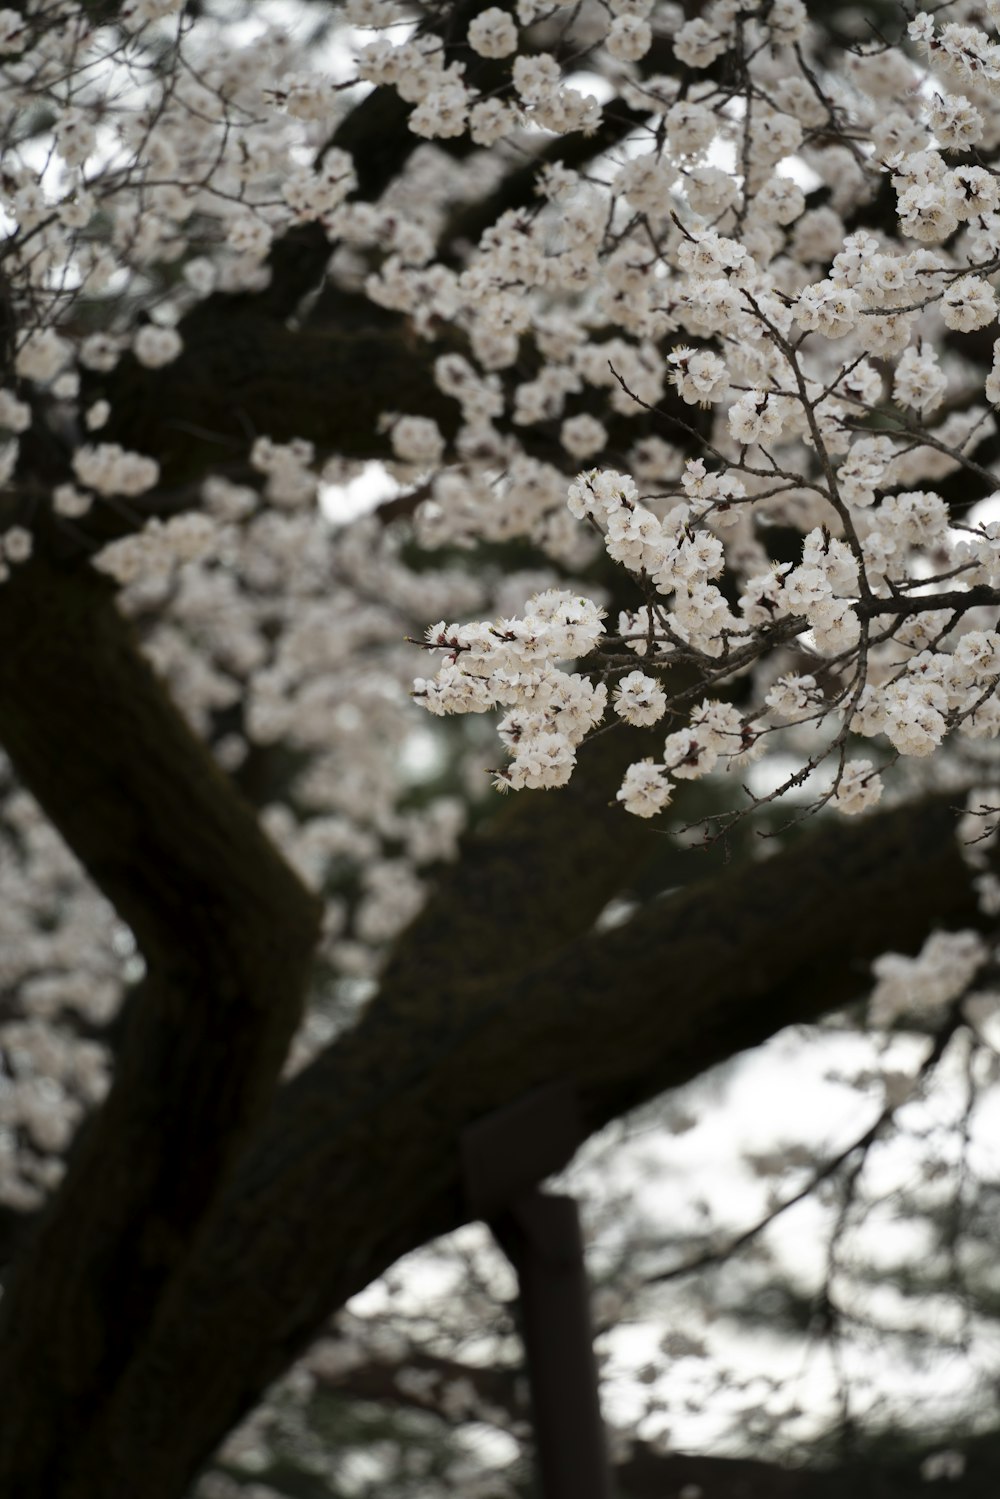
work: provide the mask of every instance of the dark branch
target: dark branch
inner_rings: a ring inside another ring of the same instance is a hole
[[[335,1308],[405,1252],[465,1220],[457,1141],[464,1125],[544,1081],[564,1079],[574,1083],[590,1130],[793,1022],[811,1020],[863,993],[870,958],[888,947],[912,952],[933,924],[966,925],[979,920],[969,877],[955,841],[953,815],[944,798],[820,832],[808,843],[652,905],[623,927],[587,937],[511,982],[429,983],[422,995],[386,986],[358,1027],[283,1091],[271,1119],[207,1221],[201,1246],[173,1282],[150,1340],[129,1375],[117,1414],[118,1450],[92,1453],[93,1468],[109,1472],[107,1494],[125,1492],[141,1470],[145,1499],[174,1495],[266,1383],[290,1362]],[[185,1368],[186,1381],[164,1379],[162,1371]]]
[[[299,1014],[320,912],[261,832],[254,816],[183,720],[134,642],[106,584],[87,570],[61,571],[41,560],[22,567],[0,592],[0,738],[19,775],[136,937],[148,969],[125,1028],[110,1097],[75,1144],[65,1181],[21,1260],[3,1303],[0,1384],[23,1402],[18,1418],[1,1423],[0,1490],[53,1494],[44,1476],[81,1442],[80,1433],[139,1343],[160,1293],[245,1135],[268,1100]],[[50,1344],[58,1328],[58,1356],[38,1358],[38,1349]]]

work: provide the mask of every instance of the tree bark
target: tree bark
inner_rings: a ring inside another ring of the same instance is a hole
[[[7,1410],[0,1427],[0,1491],[28,1495],[60,1492],[57,1472],[80,1446],[101,1405],[142,1339],[163,1284],[185,1253],[196,1225],[270,1094],[301,1011],[320,910],[260,831],[255,817],[182,718],[136,645],[104,581],[85,569],[60,570],[41,558],[17,571],[0,592],[0,632],[11,646],[0,655],[0,737],[20,777],[136,937],[148,971],[131,1003],[109,1097],[76,1141],[65,1180],[16,1267],[1,1306],[0,1381]]]
[[[809,1021],[863,992],[869,958],[888,947],[913,951],[933,924],[968,924],[978,920],[973,892],[953,835],[953,816],[945,798],[819,833],[810,842],[650,906],[620,929],[590,935],[507,982],[456,983],[422,995],[386,988],[355,1029],[286,1088],[204,1221],[198,1240],[161,1300],[151,1332],[119,1385],[107,1423],[76,1460],[88,1483],[64,1492],[96,1499],[141,1489],[144,1499],[177,1499],[221,1437],[311,1339],[331,1312],[407,1251],[466,1220],[457,1137],[464,1126],[523,1092],[556,1079],[574,1083],[589,1131],[794,1021]]]
[[[646,831],[607,807],[612,787],[598,781],[511,804],[498,829],[485,831],[400,943],[380,994],[355,1028],[267,1105],[302,998],[318,909],[260,832],[253,815],[172,706],[98,577],[38,559],[0,590],[0,624],[19,647],[0,660],[0,734],[21,776],[136,935],[149,969],[124,1036],[111,1097],[82,1135],[69,1171],[6,1298],[0,1372],[5,1392],[0,1489],[37,1499],[177,1499],[223,1435],[318,1330],[330,1313],[402,1254],[466,1220],[458,1142],[466,1125],[539,1085],[570,1082],[588,1131],[794,1021],[811,1020],[863,991],[869,958],[887,948],[914,950],[934,924],[967,925],[980,920],[947,797],[817,831],[809,840],[643,907],[621,928],[593,931],[596,913],[641,861]],[[591,748],[606,775],[627,746],[609,735]]]

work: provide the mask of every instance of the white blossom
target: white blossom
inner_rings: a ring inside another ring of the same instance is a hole
[[[995,293],[986,281],[976,276],[966,276],[954,281],[945,292],[941,302],[942,317],[949,328],[965,333],[983,327],[996,320],[998,310]]]
[[[81,483],[103,495],[116,495],[137,496],[151,489],[158,482],[159,466],[155,460],[146,456],[125,450],[118,444],[109,444],[85,445],[77,449],[72,460],[74,472]]]
[[[963,993],[988,955],[988,949],[979,934],[970,931],[934,932],[914,958],[890,952],[875,960],[872,966],[877,982],[869,1001],[873,1024],[888,1027],[904,1016],[917,1020],[931,1017],[948,1003]]]
[[[518,44],[518,32],[513,20],[507,12],[496,7],[492,7],[480,12],[469,24],[468,36],[470,46],[482,56],[492,58],[506,57],[516,51]]]
[[[652,31],[648,21],[639,16],[627,14],[614,16],[605,41],[609,55],[620,61],[634,62],[646,55],[652,44]]]
[[[883,784],[871,761],[862,759],[848,761],[843,768],[833,798],[834,805],[843,815],[857,815],[877,804],[882,794]]]
[[[154,324],[147,324],[138,330],[133,340],[132,348],[138,362],[147,368],[158,369],[170,363],[177,358],[183,347],[182,339],[175,329],[167,327],[160,327]]]
[[[29,334],[20,342],[15,359],[15,368],[18,375],[36,382],[45,382],[57,375],[71,357],[71,346],[52,328],[41,328]]]
[[[666,696],[658,682],[639,671],[632,671],[620,680],[614,694],[614,708],[616,713],[627,722],[637,726],[646,726],[658,721],[666,710]]]
[[[617,800],[621,802],[626,811],[643,818],[653,818],[666,807],[672,798],[672,790],[666,777],[664,766],[655,764],[650,760],[644,760],[630,766],[617,793]]]

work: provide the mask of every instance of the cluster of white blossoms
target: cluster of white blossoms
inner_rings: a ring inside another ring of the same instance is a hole
[[[144,455],[126,450],[114,442],[94,445],[82,445],[74,452],[72,462],[74,473],[81,484],[103,496],[119,495],[135,497],[151,490],[157,483],[159,476],[159,465],[155,460]]]
[[[979,787],[961,834],[970,840],[984,911],[1000,910],[1000,887],[984,861],[996,838],[1000,742],[1000,47],[996,4],[953,6],[901,22],[897,44],[815,45],[802,0],[713,0],[689,21],[681,6],[614,0],[607,7],[487,4],[453,29],[394,0],[348,0],[315,46],[314,6],[236,7],[130,0],[98,22],[94,7],[55,0],[0,11],[0,232],[9,358],[0,389],[0,581],[28,573],[54,534],[118,584],[144,649],[194,730],[259,799],[262,827],[325,906],[320,958],[336,976],[297,1037],[289,1067],[301,1066],[341,1023],[451,857],[493,750],[485,749],[481,719],[445,736],[442,714],[496,714],[500,789],[564,787],[587,736],[604,729],[637,743],[616,796],[624,811],[685,822],[689,781],[726,776],[765,800],[784,792],[862,816],[902,784]],[[134,948],[0,764],[0,928],[4,990],[14,997],[0,1021],[0,1202],[34,1209],[60,1176],[59,1155],[109,1075],[108,1053],[90,1041],[136,976]],[[297,410],[246,417],[242,441],[188,410],[157,455],[138,450],[157,413],[130,410],[137,395],[198,376],[200,312],[234,319],[259,295],[273,345],[399,329],[398,391],[389,383],[372,431],[350,434],[350,453],[379,458],[403,492],[385,526],[374,518],[336,527],[320,511],[331,489],[363,473],[324,447],[324,422]],[[934,937],[917,959],[889,956],[878,967],[872,1017],[891,1026],[905,1011],[934,1022],[991,955],[978,937]],[[265,300],[318,240],[315,265],[292,309]],[[435,666],[412,694],[431,719],[416,722],[411,699],[414,651],[406,636],[426,631]],[[362,101],[384,107],[385,135],[353,130]],[[579,76],[603,74],[606,106]],[[173,481],[180,454],[200,481]]]
[[[162,327],[149,323],[140,328],[133,339],[132,348],[138,362],[147,368],[156,369],[169,364],[181,354],[183,345],[181,337],[175,328]]]
[[[265,436],[256,439],[250,451],[250,463],[253,469],[265,476],[264,495],[274,505],[282,509],[294,509],[315,504],[318,482],[314,467],[315,450],[313,444],[302,439],[295,439],[289,443],[278,443]]]
[[[0,1203],[17,1210],[33,1209],[60,1180],[63,1170],[62,1154],[86,1111],[102,1099],[110,1075],[106,1047],[86,1035],[108,1023],[118,1006],[128,969],[121,943],[114,947],[114,912],[95,891],[32,797],[16,787],[7,762],[0,756],[0,933],[3,947],[2,974],[8,1003],[0,1025],[0,1049],[4,1062],[0,1088]]]
[[[449,653],[436,678],[416,682],[415,696],[433,712],[482,712],[501,704],[519,704],[500,724],[501,739],[516,754],[509,785],[561,785],[569,776],[584,719],[579,715],[551,767],[526,769],[525,743],[554,730],[554,712],[526,711],[531,698],[548,689],[538,662],[590,653],[587,664],[594,686],[586,707],[594,725],[601,723],[607,684],[620,677],[611,705],[624,721],[644,728],[665,716],[672,672],[693,665],[723,681],[734,682],[765,653],[780,661],[772,643],[779,634],[815,664],[814,672],[780,675],[749,710],[707,699],[689,716],[689,725],[668,736],[662,764],[644,760],[630,768],[618,797],[628,811],[651,817],[670,803],[673,780],[697,778],[717,769],[741,768],[762,753],[767,735],[784,725],[831,717],[841,726],[834,745],[852,735],[883,738],[897,755],[928,757],[953,727],[968,739],[994,739],[1000,731],[1000,633],[980,625],[997,613],[994,605],[940,609],[933,591],[914,593],[912,618],[896,607],[900,593],[888,585],[890,561],[899,556],[909,568],[919,547],[938,549],[949,589],[958,575],[969,585],[994,585],[1000,563],[1000,526],[949,533],[945,502],[932,491],[902,491],[874,503],[874,495],[858,487],[856,547],[817,525],[803,539],[799,564],[777,563],[747,578],[734,608],[714,581],[723,573],[733,507],[746,497],[742,482],[726,475],[716,484],[702,462],[689,462],[677,491],[681,503],[652,509],[641,501],[635,480],[614,470],[590,470],[569,487],[568,510],[601,532],[608,555],[640,578],[661,601],[620,618],[621,636],[610,646],[600,639],[553,642],[536,617],[493,624],[434,626],[427,639]],[[880,799],[883,782],[872,759],[841,760],[831,795],[833,806],[848,816],[868,809]],[[886,454],[870,447],[855,469],[855,484],[883,477]],[[614,647],[649,656],[652,675],[617,667]],[[873,637],[881,600],[904,619]],[[712,529],[717,505],[723,524]]]
[[[567,782],[574,768],[576,747],[604,715],[608,688],[581,675],[560,670],[556,663],[591,654],[603,632],[602,612],[595,603],[564,590],[549,589],[529,599],[525,616],[472,626],[437,624],[427,629],[427,647],[446,652],[444,664],[432,679],[417,678],[413,694],[431,713],[482,712],[503,704],[508,710],[499,723],[499,735],[513,757],[509,765],[496,773],[500,788],[557,787]]]
[[[985,756],[998,735],[1000,522],[970,515],[956,484],[964,476],[986,498],[1000,376],[995,284],[1000,256],[995,41],[961,17],[918,16],[899,46],[862,48],[837,72],[815,52],[800,0],[754,7],[718,0],[688,22],[676,7],[615,3],[606,15],[562,18],[634,114],[632,131],[579,172],[542,153],[530,198],[467,227],[463,206],[486,200],[509,166],[547,138],[617,125],[574,85],[537,0],[481,9],[460,38],[417,27],[388,0],[353,0],[344,18],[355,31],[335,62],[262,19],[252,49],[226,49],[223,21],[148,0],[108,27],[59,0],[60,28],[11,23],[0,57],[0,81],[34,134],[4,141],[3,230],[15,334],[13,368],[0,395],[3,476],[16,484],[19,451],[37,411],[53,418],[70,457],[50,506],[69,527],[107,504],[137,528],[97,554],[137,613],[165,612],[147,647],[199,731],[236,714],[216,752],[233,769],[257,746],[286,742],[311,754],[307,818],[269,810],[271,833],[314,883],[353,859],[361,904],[331,905],[329,941],[344,971],[359,972],[421,897],[420,865],[383,833],[400,782],[387,768],[407,724],[405,631],[426,622],[435,599],[450,620],[497,607],[493,621],[432,626],[426,640],[444,659],[414,694],[430,714],[495,712],[508,762],[495,774],[504,788],[565,785],[582,741],[603,724],[661,736],[627,771],[618,800],[638,816],[662,812],[686,780],[727,773],[755,785],[748,765],[771,748],[796,757],[790,784],[817,770],[818,797],[849,816],[876,805],[896,757],[929,762],[947,738],[987,781]],[[387,401],[376,443],[395,480],[412,488],[412,536],[423,549],[531,544],[539,561],[523,589],[411,572],[361,525],[332,544],[316,504],[342,473],[313,438],[248,434],[244,468],[212,474],[181,516],[157,508],[158,460],[97,436],[117,418],[101,381],[127,360],[168,380],[185,349],[185,320],[204,298],[265,291],[274,248],[307,223],[328,238],[330,287],[411,323],[415,346],[427,345],[431,410]],[[336,131],[371,84],[397,93],[418,148],[388,189],[373,191]],[[576,580],[603,555],[617,566],[613,632],[601,622],[607,594]],[[19,511],[4,528],[4,566],[30,553],[30,526]],[[385,735],[386,759],[355,756],[358,734],[375,723]],[[743,52],[737,95],[713,73],[720,56]],[[432,144],[465,136],[473,150],[456,158]],[[324,597],[334,572],[350,578],[340,604]],[[881,187],[896,220],[867,211]]]
[[[261,290],[271,275],[263,261],[277,236],[309,221],[326,225],[358,185],[352,158],[341,148],[322,149],[330,123],[342,109],[334,81],[309,65],[309,48],[291,44],[284,24],[260,23],[252,49],[231,49],[225,17],[205,16],[193,27],[178,1],[143,0],[118,8],[109,24],[94,24],[86,8],[65,0],[38,0],[0,32],[0,85],[8,108],[0,138],[3,167],[0,213],[8,307],[15,324],[13,371],[21,388],[4,393],[19,403],[0,415],[0,426],[22,433],[24,398],[32,389],[40,410],[57,403],[67,412],[62,426],[72,432],[81,374],[112,371],[125,350],[147,370],[167,368],[182,353],[184,312],[210,293]],[[112,471],[107,453],[93,454],[84,443],[75,467],[82,483],[100,496],[141,494],[157,481],[155,463],[141,454]],[[57,485],[56,513],[70,518],[84,511]],[[79,297],[88,298],[95,315],[73,326],[70,311]],[[5,478],[18,460],[17,441],[3,445]],[[90,431],[102,423],[87,414]]]
[[[37,138],[5,144],[4,210],[15,335],[13,376],[0,401],[4,474],[13,476],[35,402],[62,412],[75,482],[53,485],[52,510],[69,523],[102,503],[147,496],[160,480],[155,458],[88,438],[116,416],[106,399],[80,401],[80,383],[113,371],[124,353],[146,369],[167,369],[184,352],[183,317],[205,296],[263,290],[272,247],[307,222],[327,233],[332,285],[410,319],[421,340],[447,323],[457,337],[433,364],[435,388],[461,412],[458,430],[421,411],[385,412],[382,431],[392,474],[425,489],[413,519],[424,547],[530,540],[559,570],[558,606],[581,611],[572,643],[533,607],[523,619],[447,627],[442,670],[416,690],[432,713],[500,710],[509,786],[563,785],[582,739],[607,716],[642,729],[664,720],[670,749],[632,767],[620,800],[632,810],[666,804],[676,781],[731,768],[829,725],[806,759],[835,767],[827,797],[845,814],[874,806],[894,757],[928,758],[948,737],[984,745],[998,735],[992,590],[1000,585],[996,523],[971,521],[955,498],[954,475],[977,475],[977,445],[993,440],[1000,383],[999,337],[985,381],[965,351],[997,322],[1000,192],[993,168],[997,41],[965,17],[916,16],[898,47],[860,48],[837,75],[812,55],[807,12],[797,0],[755,8],[718,0],[690,22],[674,6],[616,5],[578,30],[642,125],[584,175],[552,160],[539,167],[531,206],[499,208],[469,239],[447,240],[454,205],[485,192],[508,137],[519,151],[536,136],[592,132],[603,114],[569,79],[535,0],[480,10],[461,39],[406,25],[391,0],[356,2],[352,58],[321,62],[263,21],[254,66],[216,47],[221,23],[206,16],[188,27],[173,4],[136,6],[121,27],[91,27],[72,3],[60,4],[61,30],[12,26],[0,66],[13,103],[39,121]],[[471,165],[458,167],[430,145],[377,201],[367,201],[352,157],[334,137],[362,85],[397,93],[411,134],[426,140],[471,137]],[[251,498],[285,519],[258,517],[275,555],[252,554],[253,579],[286,575],[281,551],[299,546],[292,516],[317,504],[325,457],[311,440],[257,438],[250,451]],[[161,520],[105,549],[98,564],[132,587],[230,544],[199,520]],[[571,579],[601,549],[624,570],[618,635],[586,632],[600,610]],[[250,715],[267,732],[288,721],[266,676]],[[896,220],[872,230],[854,216],[885,184]],[[722,54],[743,51],[739,99],[711,74]],[[108,312],[77,327],[62,311],[81,293]],[[150,314],[119,290],[122,283],[156,287]],[[824,187],[811,197],[785,163],[794,155]],[[116,92],[68,83],[84,75],[130,83]],[[630,439],[627,424],[648,407],[647,435]],[[171,62],[165,74],[145,50],[152,41]],[[796,536],[775,558],[768,536]]]
[[[881,1027],[888,1027],[902,1015],[931,1020],[947,1005],[965,994],[977,973],[992,955],[989,945],[979,934],[971,931],[935,932],[927,939],[919,953],[912,957],[888,952],[874,961],[873,968],[876,981],[870,1000],[872,1022]]]
[[[142,623],[146,651],[182,711],[228,771],[282,741],[309,763],[296,780],[294,800],[278,795],[261,810],[262,824],[304,881],[325,900],[321,955],[341,980],[334,998],[325,993],[295,1039],[288,1067],[298,1069],[332,1038],[355,987],[371,981],[391,941],[422,906],[428,870],[454,858],[467,807],[457,795],[434,795],[408,806],[407,748],[413,731],[409,649],[402,641],[429,603],[456,612],[485,607],[492,601],[481,585],[458,569],[413,572],[399,559],[397,541],[374,522],[361,522],[337,538],[316,505],[290,504],[284,491],[274,503],[254,488],[215,475],[205,486],[206,515],[185,513],[109,544],[96,560],[120,584],[119,606]],[[0,889],[4,895],[2,973],[10,1007],[0,1019],[0,1203],[19,1209],[34,1209],[61,1178],[63,1148],[106,1086],[110,1056],[103,1042],[89,1039],[111,1020],[135,969],[134,946],[32,800],[19,790],[0,756]],[[266,480],[301,468],[306,452],[260,439],[254,463]],[[3,554],[19,552],[31,533],[11,526],[0,538]],[[241,721],[220,734],[215,721],[242,706]],[[480,758],[472,756],[473,787],[483,781]]]
[[[675,791],[672,781],[696,779],[718,768],[728,769],[747,765],[756,759],[762,747],[757,734],[733,705],[721,701],[706,699],[691,713],[689,726],[669,734],[664,742],[662,764],[647,758],[630,766],[616,797],[627,811],[644,818],[653,817],[669,804]],[[666,699],[655,683],[640,691],[644,697],[653,696],[653,705],[659,707],[658,698]],[[654,720],[633,713],[621,713],[632,723],[646,723]],[[626,688],[625,684],[640,674],[631,672],[623,684],[623,691],[634,693],[637,687]],[[615,707],[621,712],[620,699]]]
[[[216,536],[216,527],[210,517],[196,514],[183,514],[162,522],[155,518],[136,534],[126,536],[104,547],[96,557],[96,565],[123,585],[141,578],[155,578],[172,572],[175,567],[202,557],[211,550]]]
[[[997,44],[976,28],[917,17],[909,37],[926,50],[936,89],[916,89],[921,72],[903,53],[874,48],[824,95],[808,72],[756,53],[749,70],[762,84],[753,119],[731,116],[714,86],[696,75],[734,42],[733,16],[718,4],[673,37],[675,55],[691,72],[683,107],[670,79],[631,80],[626,96],[665,121],[657,143],[631,153],[603,193],[563,169],[549,172],[543,192],[560,216],[510,216],[489,233],[454,290],[480,362],[503,370],[528,324],[526,298],[569,286],[592,289],[632,341],[592,343],[594,322],[563,320],[558,340],[537,335],[549,363],[514,395],[514,422],[531,427],[561,420],[560,438],[571,459],[598,456],[607,417],[597,408],[571,416],[571,401],[603,386],[615,413],[657,403],[670,385],[684,404],[711,414],[689,419],[686,442],[670,429],[635,446],[631,474],[596,468],[567,486],[569,512],[635,579],[645,601],[621,612],[621,639],[601,641],[582,667],[621,719],[646,728],[692,696],[683,669],[736,697],[730,743],[634,764],[619,795],[626,807],[647,816],[669,802],[673,780],[723,767],[782,740],[783,725],[831,725],[828,740],[809,754],[811,770],[828,754],[835,773],[824,799],[847,815],[877,804],[885,770],[899,755],[926,759],[952,733],[961,741],[993,741],[998,734],[996,636],[997,524],[967,518],[950,481],[965,469],[993,504],[988,475],[971,455],[994,437],[1000,378],[996,352],[980,398],[970,384],[961,339],[996,324],[1000,191],[988,161],[971,165],[950,153],[1000,144],[988,116]],[[500,473],[490,496],[442,479],[434,487],[434,539],[444,541],[479,522],[480,534],[504,535],[495,511],[511,449],[483,440]],[[457,655],[417,696],[436,711],[481,711],[491,705],[474,668]],[[851,207],[871,196],[885,176],[896,194],[898,233],[846,227]],[[831,189],[830,204],[817,207],[774,164],[796,149]],[[849,144],[803,146],[804,132],[836,120],[876,141],[869,160]],[[729,139],[752,170],[743,180],[703,161],[711,144]],[[797,560],[776,562],[767,552],[767,527],[800,531]],[[507,510],[508,520],[538,541],[553,534],[547,516]],[[849,758],[855,737],[872,739],[882,755]],[[622,650],[645,657],[649,672],[626,672]],[[788,36],[806,22],[789,11]]]

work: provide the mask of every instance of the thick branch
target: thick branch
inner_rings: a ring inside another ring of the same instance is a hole
[[[438,392],[430,368],[442,346],[420,343],[407,334],[405,325],[347,333],[295,331],[236,302],[190,324],[182,357],[162,371],[144,371],[130,358],[123,361],[110,386],[113,412],[107,436],[158,458],[164,483],[175,484],[199,477],[206,469],[241,461],[255,437],[264,434],[282,442],[297,436],[313,441],[321,451],[338,453],[348,458],[386,457],[390,450],[387,438],[379,431],[378,418],[388,409],[433,417],[449,437],[458,428],[458,404]]]
[[[90,1450],[90,1471],[107,1475],[102,1495],[126,1493],[142,1473],[144,1499],[174,1499],[221,1436],[341,1303],[405,1252],[465,1220],[457,1137],[466,1124],[546,1080],[570,1079],[578,1091],[588,1130],[794,1022],[813,1019],[864,991],[869,958],[888,947],[913,951],[933,924],[969,924],[979,919],[968,876],[954,839],[953,814],[943,798],[851,824],[831,827],[807,843],[650,906],[624,927],[600,933],[548,958],[512,984],[481,983],[426,990],[419,1019],[414,994],[384,991],[357,1029],[284,1090],[269,1124],[205,1224],[201,1244],[172,1284],[149,1343],[121,1391],[110,1434]],[[186,1378],[164,1377],[182,1367]]]
[[[543,953],[560,948],[588,930],[609,900],[621,893],[663,843],[639,818],[625,818],[613,795],[628,765],[644,752],[632,733],[615,731],[598,736],[581,748],[579,769],[559,796],[532,790],[509,798],[486,824],[463,842],[460,859],[443,873],[432,896],[414,924],[397,939],[383,978],[383,987],[394,996],[392,1024],[397,1025],[406,993],[412,993],[418,1024],[426,1013],[427,995],[456,984],[509,977],[536,964]],[[687,860],[689,878],[696,871]]]
[[[0,738],[23,781],[137,938],[148,972],[129,1014],[110,1098],[78,1139],[67,1176],[4,1298],[0,1382],[21,1401],[18,1420],[3,1420],[0,1450],[0,1491],[29,1494],[50,1492],[49,1471],[79,1444],[89,1418],[140,1340],[159,1293],[247,1130],[269,1098],[300,1009],[318,918],[317,906],[262,834],[254,817],[181,717],[139,651],[104,582],[86,570],[60,571],[40,559],[19,570],[0,592]]]

